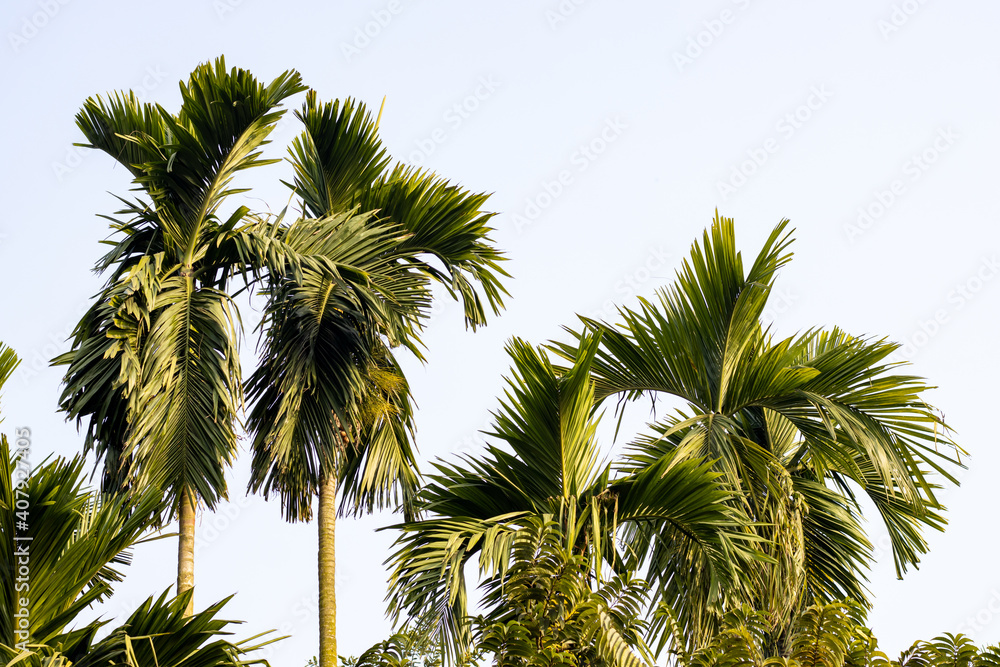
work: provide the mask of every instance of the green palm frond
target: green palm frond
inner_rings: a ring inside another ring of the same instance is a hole
[[[791,639],[791,658],[795,660],[803,667],[842,667],[849,651],[851,638],[856,626],[847,607],[837,602],[823,605],[813,605],[804,610],[796,622],[794,633]]]
[[[122,576],[117,566],[129,564],[128,549],[143,537],[160,510],[162,499],[155,493],[145,494],[132,503],[85,492],[81,484],[83,460],[80,456],[70,461],[58,459],[27,470],[15,487],[12,477],[16,463],[4,438],[0,448],[0,538],[2,542],[0,570],[17,572],[17,550],[27,547],[30,553],[30,596],[24,596],[17,592],[13,578],[4,577],[0,605],[0,642],[10,646],[15,644],[13,613],[21,596],[29,600],[30,637],[43,643],[63,633],[70,622],[92,603],[106,599]],[[15,513],[26,526],[30,543],[15,541]],[[20,515],[19,504],[27,504],[26,515]]]
[[[78,428],[86,423],[84,453],[95,452],[99,461],[103,461],[102,490],[113,493],[124,492],[134,483],[134,472],[126,449],[129,432],[129,396],[141,383],[143,349],[154,318],[154,306],[161,284],[163,255],[141,256],[119,277],[105,288],[75,327],[71,351],[55,358],[52,364],[68,366],[59,408],[76,419]]]
[[[873,547],[862,526],[860,513],[845,497],[826,486],[810,470],[792,475],[795,492],[800,494],[808,510],[802,518],[807,588],[806,597],[822,603],[842,599],[866,600],[868,595],[866,572],[873,557]]]
[[[266,85],[241,68],[227,69],[222,58],[200,65],[180,87],[182,103],[176,115],[159,106],[141,104],[129,93],[88,99],[76,119],[91,148],[102,150],[127,167],[142,197],[133,201],[122,200],[121,218],[110,218],[116,237],[96,268],[109,274],[107,283],[75,331],[71,350],[53,362],[67,367],[60,407],[87,429],[85,449],[94,451],[104,463],[104,489],[123,493],[138,482],[168,489],[175,501],[183,488],[194,492],[211,507],[226,494],[223,472],[235,449],[234,418],[242,400],[237,343],[239,319],[229,302],[228,282],[237,272],[245,276],[288,252],[274,252],[274,231],[251,217],[246,207],[239,207],[225,220],[219,218],[226,197],[239,191],[233,180],[242,171],[274,161],[261,159],[261,149],[281,114],[280,103],[303,88],[299,74],[289,70]],[[242,256],[237,252],[255,246],[271,253],[261,257]],[[233,237],[256,239],[241,246]]]
[[[507,382],[506,401],[501,400],[501,409],[495,416],[495,429],[487,434],[500,439],[513,450],[519,467],[525,471],[529,468],[537,485],[527,491],[531,497],[579,497],[592,485],[599,472],[598,463],[599,451],[595,436],[598,418],[594,410],[594,391],[589,374],[591,361],[599,343],[597,338],[584,341],[581,345],[579,361],[566,375],[557,376],[549,360],[536,349],[523,340],[515,339],[506,347],[515,365]]]
[[[932,660],[935,667],[977,667],[980,663],[979,650],[970,638],[962,634],[955,635],[951,633],[946,633],[928,642],[928,647],[932,655]]]
[[[408,234],[396,249],[409,266],[444,286],[452,297],[462,301],[468,326],[475,328],[486,323],[486,307],[480,296],[480,289],[493,313],[497,314],[503,306],[502,297],[507,294],[501,279],[509,277],[500,264],[504,258],[493,246],[488,234],[493,230],[486,224],[493,214],[481,211],[489,195],[471,193],[431,173],[398,165],[389,171],[389,160],[377,135],[377,127],[364,105],[355,101],[319,103],[314,95],[309,95],[302,109],[296,114],[306,127],[304,134],[294,141],[290,152],[295,174],[293,190],[302,198],[305,212],[317,218],[357,208],[362,211],[376,211],[381,218],[398,226]]]
[[[387,155],[377,134],[377,127],[364,105],[350,98],[344,101],[320,102],[315,92],[309,91],[302,108],[294,113],[305,127],[303,134],[293,140],[290,152],[295,170],[294,190],[302,199],[308,214],[317,218],[351,209],[355,204],[358,194],[371,185],[387,168],[391,160]]]
[[[385,640],[374,645],[355,658],[345,658],[341,656],[341,663],[346,667],[438,667],[442,664],[440,644],[434,640],[427,627],[418,627],[412,630],[395,633]],[[468,664],[477,664],[475,661]]]
[[[93,605],[107,600],[123,577],[123,566],[130,564],[133,546],[157,537],[148,537],[163,510],[164,499],[155,489],[126,498],[91,492],[82,485],[84,457],[45,461],[32,467],[21,454],[12,456],[6,437],[0,438],[0,571],[12,574],[0,578],[0,662],[35,667],[69,664],[82,667],[159,665],[163,667],[239,667],[264,661],[247,659],[247,653],[262,645],[256,637],[234,643],[225,638],[230,622],[215,619],[225,600],[190,617],[185,616],[191,592],[168,600],[166,593],[141,605],[124,624],[109,629],[110,620],[98,620],[77,626],[78,617]],[[0,386],[7,377],[17,358],[0,343]],[[29,575],[14,577],[23,568],[29,570]],[[27,615],[20,611],[27,604]]]
[[[778,270],[790,260],[791,235],[784,220],[775,227],[749,269],[736,248],[733,220],[717,216],[677,273],[676,282],[634,308],[620,307],[615,325],[583,318],[584,330],[570,333],[577,341],[600,334],[601,346],[592,363],[597,399],[671,396],[686,406],[651,425],[652,433],[635,441],[630,452],[630,473],[666,460],[710,458],[722,481],[739,492],[735,506],[771,546],[763,549],[772,564],[756,564],[761,585],[753,595],[761,608],[769,608],[773,625],[784,626],[801,605],[849,596],[865,601],[865,573],[872,548],[860,524],[862,504],[855,494],[859,488],[875,506],[892,539],[897,572],[901,575],[926,552],[925,530],[944,528],[943,508],[934,494],[943,480],[952,483],[960,449],[949,438],[946,425],[922,397],[929,388],[920,378],[896,373],[896,366],[886,360],[897,346],[882,340],[853,337],[837,329],[812,331],[776,341],[760,321]],[[561,357],[573,362],[576,342],[552,344]]]
[[[463,304],[466,324],[474,330],[487,323],[487,307],[495,316],[503,307],[503,297],[508,293],[501,280],[510,276],[500,265],[506,259],[495,248],[489,235],[494,230],[487,224],[494,214],[481,211],[489,195],[471,193],[429,172],[397,165],[391,172],[383,176],[358,198],[357,203],[362,210],[378,210],[380,215],[401,225],[410,234],[399,250],[412,258],[414,266],[445,287],[450,296]],[[479,290],[487,300],[484,304]],[[445,270],[437,268],[438,262]]]
[[[995,644],[985,647],[980,650],[977,663],[977,666],[984,667],[1000,667],[1000,645]]]
[[[260,149],[282,113],[275,108],[287,97],[305,89],[297,72],[284,72],[267,86],[257,81],[248,71],[236,68],[227,71],[223,57],[214,62],[200,65],[180,87],[182,99],[180,112],[175,116],[158,106],[138,103],[133,94],[115,94],[106,99],[89,98],[77,118],[78,125],[90,143],[85,146],[103,150],[128,168],[153,205],[165,247],[176,257],[185,257],[187,264],[196,261],[199,247],[203,248],[221,203],[229,195],[240,191],[231,187],[233,177],[240,171],[272,162],[260,158]]]
[[[341,512],[358,514],[388,507],[402,507],[407,521],[415,519],[415,505],[420,479],[417,471],[416,452],[413,442],[415,429],[413,421],[414,409],[409,388],[401,368],[389,349],[384,347],[373,350],[366,372],[366,388],[359,409],[357,441],[366,444],[362,447],[348,447],[341,465]]]
[[[130,396],[131,429],[125,454],[134,458],[140,484],[167,491],[172,505],[176,510],[182,488],[192,490],[212,509],[225,493],[224,469],[231,463],[236,451],[235,418],[242,396],[233,309],[226,294],[207,288],[197,289],[189,278],[175,277],[163,281],[156,302],[156,318],[143,349],[141,385]]]
[[[501,256],[491,244],[485,222],[493,215],[480,210],[488,197],[464,191],[431,174],[389,169],[390,159],[378,139],[377,126],[363,105],[353,100],[324,103],[311,91],[296,115],[306,128],[289,149],[295,176],[290,186],[301,199],[304,216],[275,237],[297,255],[295,266],[269,264],[264,292],[268,297],[260,367],[246,383],[252,406],[248,426],[254,437],[254,472],[250,490],[280,494],[287,519],[302,520],[311,517],[311,502],[321,478],[338,474],[342,490],[341,512],[368,510],[401,500],[410,514],[417,481],[409,390],[390,349],[402,345],[423,360],[419,333],[430,312],[431,287],[436,281],[465,303],[468,320],[474,327],[486,321],[476,281],[496,314],[501,306]],[[377,388],[377,375],[389,371],[402,381],[398,390],[387,392]],[[383,411],[380,419],[370,417],[374,405]],[[240,254],[255,254],[243,243]]]
[[[46,642],[34,641],[28,643],[25,650],[0,642],[0,655],[7,664],[28,667],[52,667],[56,665],[72,665],[76,667],[106,667],[110,665],[125,667],[143,667],[150,664],[159,667],[249,667],[253,665],[269,665],[265,659],[251,657],[252,653],[281,638],[262,639],[267,633],[238,641],[229,640],[229,626],[237,622],[217,618],[229,597],[189,617],[184,614],[192,593],[187,592],[174,598],[168,598],[166,592],[157,598],[150,597],[121,625],[113,628],[98,640],[96,635],[110,622],[97,620],[75,630],[49,638]]]
[[[759,567],[761,540],[752,531],[741,514],[731,507],[734,492],[724,484],[709,461],[675,458],[663,458],[655,464],[638,471],[629,463],[622,470],[633,471],[608,486],[615,503],[614,521],[621,525],[619,537],[624,567],[645,572],[649,582],[658,588],[660,599],[671,605],[677,621],[694,644],[704,641],[714,629],[714,619],[725,610],[729,602],[748,598],[746,573]],[[664,642],[670,639],[660,617],[651,628]]]
[[[260,364],[245,385],[252,406],[247,425],[253,435],[254,469],[251,490],[280,493],[288,519],[304,520],[311,516],[311,500],[323,475],[339,475],[346,456],[351,456],[351,487],[361,505],[389,498],[397,480],[411,491],[415,483],[415,462],[409,434],[412,430],[412,410],[405,380],[395,387],[379,388],[377,378],[402,374],[388,349],[388,340],[405,339],[412,312],[424,308],[429,297],[425,286],[390,259],[398,239],[395,227],[372,222],[370,215],[344,214],[314,221],[296,221],[280,240],[297,255],[297,271],[274,267],[268,272],[267,301],[262,328],[265,332]],[[373,419],[362,414],[376,395],[394,406],[386,420]],[[361,450],[348,454],[346,445],[357,449],[362,430],[371,440],[374,456]],[[364,463],[365,474],[359,479],[354,476]]]
[[[102,150],[128,170],[135,179],[144,175],[143,165],[156,158],[158,151],[150,151],[150,141],[144,142],[137,140],[141,137],[164,142],[165,132],[162,113],[159,107],[149,103],[141,103],[133,92],[110,93],[107,98],[95,97],[88,98],[76,118],[77,124],[89,143],[80,146]]]
[[[157,598],[149,597],[119,628],[129,666],[157,665],[161,667],[248,667],[255,664],[267,665],[267,660],[247,658],[249,654],[279,639],[275,637],[262,640],[266,633],[235,642],[228,639],[230,625],[238,622],[220,619],[217,615],[231,598],[226,598],[189,617],[185,613],[191,595],[190,591],[169,599],[166,592]]]
[[[766,663],[763,648],[767,640],[767,624],[762,614],[745,607],[738,607],[726,613],[720,623],[720,629],[709,642],[689,652],[685,650],[684,645],[688,634],[681,629],[670,605],[662,605],[658,611],[661,616],[667,620],[674,638],[671,651],[677,658],[677,664],[681,667],[757,667]]]
[[[612,327],[591,321],[586,323],[602,331],[602,350],[593,363],[598,398],[623,393],[634,397],[644,392],[662,392],[685,398],[703,412],[727,413],[724,407],[730,400],[732,375],[740,370],[743,361],[754,353],[762,338],[758,321],[777,270],[791,259],[787,250],[790,240],[785,220],[775,228],[748,274],[744,275],[741,255],[736,250],[732,219],[717,217],[711,229],[705,232],[702,246],[695,244],[690,259],[683,264],[674,287],[658,291],[658,303],[641,300],[641,310],[619,309],[623,327]],[[566,355],[573,348],[563,345],[556,347]]]
[[[594,434],[598,418],[589,368],[599,340],[584,338],[574,367],[560,375],[541,351],[515,339],[507,346],[514,365],[491,435],[505,446],[489,446],[482,457],[467,456],[455,464],[439,463],[420,494],[419,508],[429,515],[425,519],[400,526],[403,532],[389,561],[393,570],[389,598],[391,612],[416,617],[438,614],[450,645],[461,655],[461,625],[465,612],[464,564],[478,556],[481,577],[487,587],[497,585],[517,560],[510,554],[515,533],[534,517],[551,516],[559,523],[562,540],[585,556],[594,576],[601,580],[604,565],[622,569],[648,560],[651,574],[682,586],[699,573],[715,603],[737,579],[733,564],[752,560],[754,537],[732,509],[733,491],[721,485],[709,464],[695,460],[667,462],[655,470],[612,478],[612,467],[600,463]]]

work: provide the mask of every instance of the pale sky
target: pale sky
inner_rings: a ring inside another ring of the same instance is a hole
[[[770,314],[782,336],[814,326],[840,325],[853,334],[883,336],[905,343],[903,355],[937,389],[929,394],[972,456],[960,489],[944,492],[951,526],[935,536],[920,569],[897,582],[887,549],[872,571],[873,628],[890,654],[944,631],[969,633],[978,643],[1000,642],[1000,574],[996,567],[1000,456],[993,427],[1000,356],[995,345],[1000,301],[1000,206],[996,197],[1000,55],[1000,4],[986,0],[849,0],[833,3],[751,0],[664,3],[581,0],[487,3],[404,0],[346,3],[186,0],[164,3],[63,0],[5,0],[1,58],[8,101],[2,109],[5,212],[0,220],[1,338],[24,359],[3,395],[4,432],[26,425],[34,432],[34,458],[77,453],[83,438],[56,411],[61,371],[47,367],[103,280],[90,271],[108,233],[106,215],[129,189],[127,173],[102,154],[71,147],[82,138],[73,117],[87,96],[127,88],[176,112],[179,79],[219,54],[265,81],[292,67],[324,98],[358,97],[374,108],[387,96],[380,133],[394,157],[421,164],[473,190],[492,192],[496,243],[511,258],[508,311],[479,333],[464,332],[456,305],[442,304],[426,335],[428,365],[406,364],[418,405],[418,441],[422,462],[477,450],[508,366],[502,343],[514,334],[542,344],[581,314],[603,317],[664,285],[715,211],[736,219],[738,243],[751,256],[777,221],[789,217],[796,228],[795,259],[779,276]],[[273,627],[293,637],[272,647],[271,664],[299,667],[316,652],[316,526],[283,523],[277,502],[245,497],[248,457],[243,453],[230,476],[231,504],[199,519],[195,603],[201,607],[235,592],[222,617],[245,620],[246,636]],[[393,534],[374,530],[396,520],[389,515],[338,523],[339,653],[356,654],[387,635],[384,568]],[[139,548],[125,582],[102,613],[121,616],[174,583],[176,543],[173,538]],[[250,207],[279,209],[287,203],[287,163],[249,173]],[[245,306],[244,370],[254,363],[256,313]],[[270,153],[280,158],[297,129],[291,118],[274,133]],[[635,432],[647,414],[630,414]],[[871,525],[876,543],[885,532]]]

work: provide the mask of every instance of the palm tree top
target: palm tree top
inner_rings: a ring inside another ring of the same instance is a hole
[[[748,268],[736,246],[734,221],[717,215],[677,272],[674,283],[634,306],[620,306],[615,323],[583,318],[580,330],[569,329],[573,342],[552,344],[553,351],[568,361],[576,360],[578,343],[600,333],[601,345],[591,364],[597,399],[671,396],[682,406],[651,424],[652,432],[633,443],[630,459],[633,471],[644,470],[662,460],[709,458],[728,483],[739,489],[748,519],[772,525],[783,572],[766,594],[775,606],[775,622],[788,619],[804,594],[825,601],[846,597],[865,601],[865,573],[873,551],[860,522],[863,509],[859,496],[866,494],[890,532],[897,571],[901,576],[928,549],[923,529],[941,530],[946,523],[935,492],[943,482],[957,483],[953,471],[960,451],[939,414],[922,397],[930,387],[919,377],[902,373],[889,357],[899,346],[883,338],[850,335],[840,329],[813,329],[779,340],[762,318],[779,269],[791,260],[789,221],[779,221]],[[797,587],[799,579],[808,582],[805,594]],[[777,589],[788,584],[792,590],[781,594]]]
[[[205,241],[214,238],[210,229],[237,222],[247,211],[241,208],[225,223],[215,217],[226,196],[246,190],[230,187],[237,172],[277,161],[262,159],[260,150],[283,111],[278,108],[282,100],[305,89],[299,74],[292,69],[281,74],[268,84],[257,81],[249,71],[237,68],[227,69],[223,56],[210,63],[200,64],[180,86],[182,104],[176,116],[159,105],[140,103],[132,92],[88,98],[76,119],[88,142],[80,146],[103,150],[128,169],[136,183],[149,198],[161,237],[160,243],[172,261],[192,266],[207,252]]]
[[[491,432],[486,433],[503,444],[491,445],[480,456],[468,455],[454,463],[438,462],[419,496],[418,508],[426,513],[423,519],[395,527],[403,530],[389,563],[394,567],[389,597],[391,612],[416,617],[432,615],[447,638],[460,644],[467,638],[464,564],[477,557],[485,586],[493,586],[510,567],[512,542],[517,531],[537,519],[556,521],[567,549],[586,557],[593,577],[600,579],[606,568],[623,571],[655,564],[662,576],[684,584],[691,599],[709,607],[720,604],[730,589],[740,585],[735,572],[738,565],[756,557],[753,540],[740,516],[732,508],[733,494],[705,460],[670,461],[635,474],[618,463],[601,462],[596,434],[600,413],[590,372],[601,343],[599,334],[582,338],[572,367],[561,373],[549,360],[547,351],[515,338],[506,346],[514,364]],[[645,539],[644,548],[631,548]]]

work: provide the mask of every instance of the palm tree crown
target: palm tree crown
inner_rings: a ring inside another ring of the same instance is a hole
[[[211,510],[227,494],[224,473],[236,450],[234,423],[242,398],[237,340],[238,320],[227,290],[231,277],[248,269],[248,249],[270,248],[273,232],[239,207],[226,218],[220,217],[225,198],[237,192],[232,180],[241,171],[269,163],[259,151],[279,117],[278,104],[303,88],[298,73],[287,71],[265,86],[243,69],[226,70],[223,57],[199,67],[180,88],[182,104],[176,116],[157,105],[141,104],[133,93],[88,99],[76,120],[92,148],[103,150],[126,168],[144,198],[124,202],[125,221],[112,220],[119,237],[96,269],[111,272],[104,288],[75,330],[72,350],[55,361],[68,367],[60,408],[87,426],[86,447],[104,460],[104,488],[120,492],[153,487],[168,498],[168,517],[181,516],[178,575],[178,591],[193,587],[194,506],[201,501]],[[272,250],[267,256],[273,260],[281,251]]]
[[[917,377],[894,374],[895,365],[885,360],[898,346],[880,339],[853,337],[838,329],[814,330],[778,341],[761,321],[777,270],[790,260],[787,220],[777,225],[748,270],[736,249],[733,220],[717,217],[680,269],[673,286],[659,291],[654,301],[641,300],[639,308],[620,308],[616,325],[584,319],[585,331],[573,334],[581,341],[600,334],[601,345],[592,363],[598,401],[614,396],[633,400],[645,395],[675,397],[684,407],[653,424],[653,433],[638,440],[631,450],[630,469],[637,473],[667,461],[710,459],[723,480],[739,491],[734,504],[766,539],[765,551],[773,562],[757,561],[754,604],[766,611],[773,627],[787,627],[795,611],[809,604],[843,598],[866,600],[864,582],[873,549],[860,522],[862,493],[874,505],[890,534],[898,574],[917,563],[927,547],[923,528],[941,529],[945,522],[935,492],[937,478],[956,482],[944,466],[956,462],[944,453],[956,446],[945,436],[946,426],[921,396],[928,387]],[[683,608],[686,593],[665,575],[654,579]],[[579,353],[574,345],[556,345],[562,357],[573,361]]]
[[[497,586],[510,566],[513,537],[531,521],[551,517],[558,523],[560,537],[571,552],[585,556],[592,577],[600,578],[604,566],[627,573],[647,561],[670,569],[659,574],[682,583],[709,609],[722,603],[726,588],[740,585],[736,569],[754,556],[747,529],[734,509],[733,491],[721,484],[709,463],[699,460],[664,460],[646,470],[623,474],[624,460],[614,465],[600,462],[596,430],[599,418],[591,367],[599,348],[600,337],[582,337],[573,366],[560,374],[544,352],[516,339],[507,346],[515,365],[491,434],[504,446],[491,445],[481,457],[467,456],[458,464],[439,463],[420,494],[419,508],[428,514],[427,518],[400,526],[403,532],[392,558],[391,611],[416,617],[433,616],[460,650],[467,641],[465,566],[476,555],[488,588]],[[656,536],[644,551],[623,550],[622,537],[637,532]]]
[[[410,517],[417,479],[410,391],[392,349],[402,345],[422,359],[419,334],[429,313],[432,283],[441,284],[464,305],[466,324],[474,328],[485,323],[487,308],[497,313],[502,306],[502,256],[492,245],[486,223],[492,215],[481,210],[488,196],[470,193],[432,174],[398,165],[393,169],[377,135],[378,119],[373,121],[363,105],[353,101],[321,103],[311,90],[297,116],[306,128],[290,149],[295,178],[292,187],[301,200],[302,216],[279,236],[299,256],[317,258],[314,267],[269,268],[264,290],[267,300],[260,365],[246,384],[252,404],[247,427],[253,435],[253,467],[250,490],[279,495],[287,520],[309,520],[313,515],[313,498],[318,498],[320,613],[320,666],[332,667],[337,659],[335,621],[335,498],[341,489],[341,512],[368,511],[402,502]]]

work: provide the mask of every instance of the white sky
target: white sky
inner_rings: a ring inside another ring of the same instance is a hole
[[[1000,575],[995,566],[998,546],[995,417],[1000,254],[997,196],[999,4],[985,0],[851,0],[835,3],[747,0],[655,3],[596,0],[485,3],[402,0],[350,3],[185,0],[163,3],[4,0],[0,51],[8,102],[1,108],[5,212],[0,221],[0,337],[24,359],[3,396],[4,428],[32,427],[36,458],[78,452],[82,438],[55,411],[61,373],[46,366],[103,280],[90,272],[108,225],[95,215],[117,209],[110,193],[127,194],[127,173],[104,155],[70,147],[82,138],[72,119],[86,96],[129,87],[175,111],[180,100],[176,84],[199,63],[221,55],[265,81],[292,67],[324,98],[355,96],[376,107],[386,94],[382,139],[396,157],[421,163],[474,190],[492,192],[496,244],[508,253],[512,296],[506,313],[478,334],[464,332],[456,305],[444,305],[426,336],[429,364],[407,366],[420,408],[418,442],[423,460],[476,448],[508,366],[502,343],[514,334],[541,344],[580,313],[601,314],[610,302],[629,302],[665,283],[715,210],[736,218],[739,247],[752,256],[775,223],[787,216],[797,228],[796,259],[780,275],[772,313],[780,334],[839,323],[850,332],[905,340],[914,371],[940,387],[931,396],[973,456],[960,490],[945,493],[951,524],[946,534],[931,535],[932,550],[919,570],[896,582],[887,550],[872,572],[874,630],[890,653],[944,631],[965,631],[980,643],[1000,641]],[[271,651],[272,665],[301,666],[315,651],[315,526],[283,524],[277,503],[245,497],[248,457],[243,454],[231,475],[231,506],[200,519],[196,599],[200,607],[236,592],[223,617],[247,620],[246,635],[272,627],[293,636]],[[383,567],[392,536],[374,530],[395,520],[383,516],[338,524],[339,652],[353,655],[385,636]],[[175,540],[144,546],[105,613],[117,615],[173,584]],[[283,207],[289,194],[277,181],[290,172],[284,163],[249,174],[254,206]],[[253,364],[255,313],[246,308],[245,369]],[[288,122],[274,135],[272,154],[279,157],[297,129]],[[858,225],[858,208],[872,209],[873,218]]]

